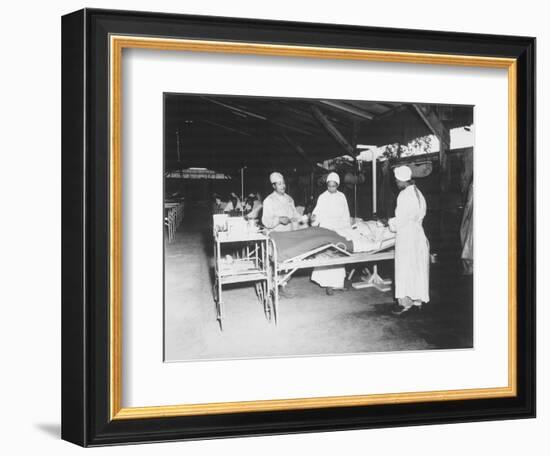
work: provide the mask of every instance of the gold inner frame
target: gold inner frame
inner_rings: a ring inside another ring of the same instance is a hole
[[[517,172],[517,152],[516,131],[517,109],[517,59],[508,58],[399,52],[248,43],[110,35],[110,270],[110,419],[128,419],[185,416],[260,411],[288,410],[383,404],[511,397],[517,395],[517,340],[516,329],[517,307],[517,248],[517,196],[516,192]],[[121,333],[122,321],[121,190],[121,105],[122,81],[121,76],[122,52],[125,48],[241,54],[300,57],[305,58],[357,60],[422,64],[499,68],[508,69],[508,278],[508,385],[504,387],[418,392],[264,400],[252,401],[172,405],[171,406],[121,407],[122,389],[122,338]]]

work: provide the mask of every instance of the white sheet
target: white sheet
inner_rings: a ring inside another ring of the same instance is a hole
[[[357,220],[351,227],[336,230],[337,233],[353,243],[353,252],[369,252],[379,250],[395,244],[395,233],[391,232],[389,228],[381,223],[374,220],[367,221]]]

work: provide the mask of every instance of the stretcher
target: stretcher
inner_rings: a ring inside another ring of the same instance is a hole
[[[371,263],[375,263],[374,270],[369,275],[363,286],[353,287],[360,288],[372,286],[387,292],[392,281],[383,280],[378,274],[376,263],[394,259],[395,253],[393,248],[395,244],[395,239],[384,240],[377,249],[367,252],[360,252],[356,253],[350,252],[344,243],[329,243],[319,246],[290,258],[279,260],[279,251],[277,247],[277,241],[269,236],[268,252],[271,274],[271,286],[269,303],[275,323],[280,322],[279,307],[279,288],[285,286],[295,272],[301,269]]]

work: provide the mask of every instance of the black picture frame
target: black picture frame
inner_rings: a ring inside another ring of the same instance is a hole
[[[62,20],[62,438],[81,446],[94,446],[130,443],[402,426],[535,417],[535,38],[490,35],[259,20],[138,12],[85,9],[64,16]],[[522,222],[517,224],[517,395],[513,397],[336,407],[116,420],[111,419],[110,400],[110,342],[109,157],[109,38],[112,34],[275,44],[438,54],[513,58],[517,60],[517,218]]]

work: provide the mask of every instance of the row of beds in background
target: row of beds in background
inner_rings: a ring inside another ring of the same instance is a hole
[[[390,291],[391,281],[382,279],[378,274],[376,263],[394,259],[395,235],[386,227],[375,221],[356,220],[352,227],[338,232],[318,227],[309,227],[288,232],[237,230],[227,232],[214,230],[215,243],[214,262],[215,273],[214,296],[216,303],[218,323],[223,331],[223,309],[222,286],[229,283],[254,282],[257,296],[262,304],[268,321],[280,322],[279,297],[279,290],[286,285],[297,270],[324,267],[354,265],[348,276],[349,280],[358,267],[366,273],[360,282],[354,284],[354,288],[375,287],[382,291]],[[240,253],[235,258],[229,255],[224,256],[222,250],[223,244],[236,244]],[[374,264],[372,271],[365,267],[367,263]]]
[[[183,197],[179,198],[173,198],[165,200],[164,205],[164,225],[166,229],[166,238],[169,243],[173,242],[175,235],[176,231],[181,224],[184,214],[184,198]]]

